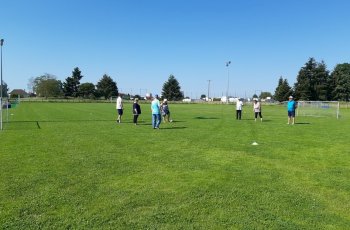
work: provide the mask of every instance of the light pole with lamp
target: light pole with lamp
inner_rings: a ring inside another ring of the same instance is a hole
[[[2,48],[4,41],[4,39],[2,39],[0,40],[1,52],[1,56],[0,60],[1,64],[1,78],[0,82],[1,80],[0,96],[1,96],[0,101],[0,117],[1,115],[0,121],[1,125],[0,123],[0,130],[3,130],[3,120],[2,111],[3,113],[2,109],[3,93],[3,78],[2,61]]]
[[[226,64],[227,69],[228,73],[227,83],[226,98],[226,102],[229,103],[228,99],[229,89],[229,66],[231,63],[231,61],[227,61]]]
[[[209,99],[210,97],[209,98],[210,88],[210,84],[211,80],[208,80],[208,96],[207,94],[208,101],[209,103]]]

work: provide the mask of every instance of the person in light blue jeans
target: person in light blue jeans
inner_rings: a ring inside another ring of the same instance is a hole
[[[159,129],[159,128],[161,121],[161,117],[160,104],[159,99],[157,93],[152,101],[151,105],[152,115],[152,123],[153,129]]]

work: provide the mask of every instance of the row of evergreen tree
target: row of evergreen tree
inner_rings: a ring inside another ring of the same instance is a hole
[[[293,87],[290,86],[287,80],[282,77],[279,78],[278,85],[275,91],[274,99],[278,101],[286,101],[290,95],[294,95],[297,100],[316,101],[349,101],[350,97],[350,64],[348,63],[338,64],[331,73],[327,69],[326,65],[324,61],[318,62],[313,58],[310,58],[300,70],[297,76],[296,81]]]

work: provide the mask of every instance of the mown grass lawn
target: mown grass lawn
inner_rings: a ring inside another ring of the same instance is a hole
[[[284,106],[263,106],[264,122],[254,122],[251,106],[245,106],[242,121],[235,120],[234,105],[169,104],[174,122],[161,124],[161,130],[153,130],[151,125],[150,104],[141,104],[142,113],[139,126],[132,125],[131,104],[126,104],[124,119],[120,125],[116,123],[115,103],[32,103],[26,102],[9,111],[10,123],[4,123],[4,129],[0,134],[1,143],[0,166],[0,229],[243,229],[348,229],[350,225],[350,144],[350,112],[342,108],[340,120],[330,117],[297,117],[297,125],[288,125]],[[251,145],[255,140],[259,145]]]

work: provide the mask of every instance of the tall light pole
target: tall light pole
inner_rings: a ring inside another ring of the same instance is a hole
[[[210,96],[209,98],[210,87],[210,84],[211,80],[208,80],[208,93],[207,98],[208,96],[208,103],[209,101]]]
[[[1,96],[0,101],[0,112],[1,116],[0,121],[1,119],[0,124],[1,122],[0,126],[0,130],[3,130],[3,120],[2,111],[3,113],[2,109],[3,93],[3,78],[2,61],[2,48],[4,41],[4,39],[2,39],[0,40],[1,50],[1,59],[0,57],[1,61],[0,60],[1,64],[1,85],[0,92]]]
[[[226,96],[226,100],[227,104],[229,99],[228,98],[229,94],[228,96],[229,92],[229,66],[231,63],[231,61],[227,61],[226,63],[227,71],[227,85]]]

